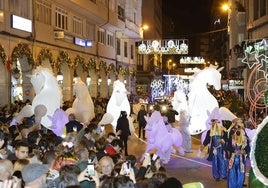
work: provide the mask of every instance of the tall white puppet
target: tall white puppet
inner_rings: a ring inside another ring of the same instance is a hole
[[[95,116],[94,109],[94,105],[91,97],[89,93],[88,89],[86,85],[81,79],[80,77],[76,78],[74,80],[73,90],[76,98],[75,99],[73,102],[72,107],[66,110],[66,113],[69,114],[74,113],[76,117],[76,119],[82,123],[89,123]]]
[[[215,89],[218,90],[221,88],[221,75],[220,71],[224,68],[217,69],[217,67],[210,65],[211,66],[205,68],[196,74],[194,78],[190,84],[190,91],[188,97],[189,97],[188,101],[189,105],[190,122],[189,126],[190,134],[193,135],[201,133],[211,128],[207,126],[206,122],[209,116],[208,113],[211,113],[214,109],[219,107],[218,101],[216,99],[209,91],[207,87],[207,84],[214,86]]]
[[[120,115],[121,110],[122,111],[126,111],[128,116],[130,115],[130,103],[129,103],[127,95],[128,93],[125,87],[125,84],[119,80],[116,80],[113,85],[113,91],[110,99],[107,105],[107,107],[106,112],[112,114],[112,115],[114,118],[111,124],[113,125],[115,131],[116,128],[117,122],[117,121]]]
[[[15,125],[22,122],[23,118],[28,117],[35,115],[35,123],[40,124],[47,128],[52,130],[56,135],[61,136],[64,126],[68,121],[67,115],[64,111],[60,109],[62,102],[62,96],[61,89],[58,84],[56,78],[51,70],[40,66],[33,70],[32,75],[27,75],[31,78],[31,82],[35,93],[35,97],[33,98],[32,105],[26,105],[18,114],[13,120],[10,125]]]

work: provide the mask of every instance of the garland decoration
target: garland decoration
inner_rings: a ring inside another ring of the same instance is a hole
[[[0,58],[1,58],[3,63],[5,64],[6,60],[6,58],[7,58],[5,53],[4,50],[4,49],[0,43]]]
[[[100,63],[99,68],[105,70],[106,72],[107,68],[106,62],[105,62],[101,60]]]
[[[71,62],[71,60],[67,52],[65,51],[60,51],[59,57],[57,59],[58,66],[63,63],[66,63],[69,67],[73,67],[73,66]]]
[[[45,48],[41,49],[41,50],[38,56],[38,60],[39,64],[42,64],[42,61],[46,59],[48,59],[52,67],[54,67],[55,63],[55,62],[54,60],[51,52],[50,49]]]
[[[118,68],[118,74],[120,74],[124,76],[125,75],[125,71],[123,67],[121,66],[123,65],[119,65]]]
[[[77,64],[81,64],[83,67],[85,60],[85,59],[79,55],[77,55],[74,61],[73,68],[75,68],[79,65]]]
[[[264,101],[267,106],[268,104],[268,89],[266,89],[265,92]]]
[[[18,58],[20,58],[24,55],[25,55],[29,64],[30,65],[34,65],[34,62],[32,54],[30,48],[29,49],[28,44],[24,43],[19,43],[18,46],[17,46],[13,49],[11,57],[12,61],[12,62],[16,62]]]
[[[96,70],[96,63],[94,59],[92,58],[89,59],[88,67],[90,70],[94,70],[92,69]]]

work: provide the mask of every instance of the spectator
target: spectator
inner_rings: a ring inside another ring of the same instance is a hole
[[[31,163],[23,168],[22,173],[23,180],[25,183],[25,187],[34,188],[40,188],[45,186],[46,184],[46,176],[49,170],[49,169],[46,165],[35,163]]]
[[[20,142],[15,143],[15,149],[14,153],[9,154],[7,158],[8,159],[12,161],[14,164],[15,162],[15,161],[19,159],[23,159],[28,158],[29,152],[29,148],[28,143],[22,141],[18,141]]]
[[[175,121],[175,115],[179,115],[179,113],[175,110],[174,110],[172,105],[169,105],[166,115],[166,116],[168,119],[168,123],[172,125],[174,127],[175,127],[175,123],[176,119]]]
[[[7,152],[6,148],[7,144],[7,136],[1,129],[0,132],[0,159],[6,159],[7,157]]]
[[[2,181],[10,179],[13,173],[13,165],[11,161],[6,159],[2,159],[1,161],[0,159],[0,180]]]
[[[109,132],[107,135],[107,139],[108,143],[111,143],[115,138],[116,140],[116,134],[113,132]]]
[[[111,176],[112,175],[113,167],[114,169],[114,164],[112,158],[108,156],[105,156],[101,158],[98,163],[98,170],[100,174],[100,178],[105,175],[107,176]]]
[[[147,111],[146,113],[145,106],[143,105],[141,105],[141,109],[139,111],[137,116],[137,120],[139,125],[139,139],[141,136],[141,132],[142,130],[143,139],[145,139],[145,132],[144,128],[145,128],[147,121],[146,123],[145,116],[147,116]]]
[[[83,127],[83,125],[78,121],[76,119],[75,115],[72,113],[71,115],[70,113],[68,117],[69,121],[65,126],[66,126],[66,132],[67,134],[73,132],[79,132]]]
[[[167,179],[164,183],[159,186],[159,188],[167,188],[169,187],[172,188],[170,187],[175,188],[183,188],[182,183],[177,179],[173,177],[171,177]]]
[[[128,147],[127,145],[128,137],[131,135],[129,127],[129,122],[127,118],[127,112],[125,111],[121,111],[121,114],[117,121],[116,132],[117,135],[119,135],[120,139],[123,143],[123,144],[125,151],[125,156],[128,156]]]
[[[117,154],[119,154],[122,148],[122,144],[121,140],[117,139],[114,139],[106,148],[104,151],[110,156]]]

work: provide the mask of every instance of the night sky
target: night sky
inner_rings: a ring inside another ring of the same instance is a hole
[[[163,13],[166,17],[170,17],[174,23],[174,35],[190,35],[209,31],[209,19],[211,8],[210,9],[212,1],[213,0],[163,0]]]

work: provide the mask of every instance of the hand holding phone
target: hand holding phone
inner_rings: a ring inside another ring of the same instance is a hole
[[[95,171],[94,164],[92,163],[88,163],[87,169],[88,171],[89,176],[95,175]]]

